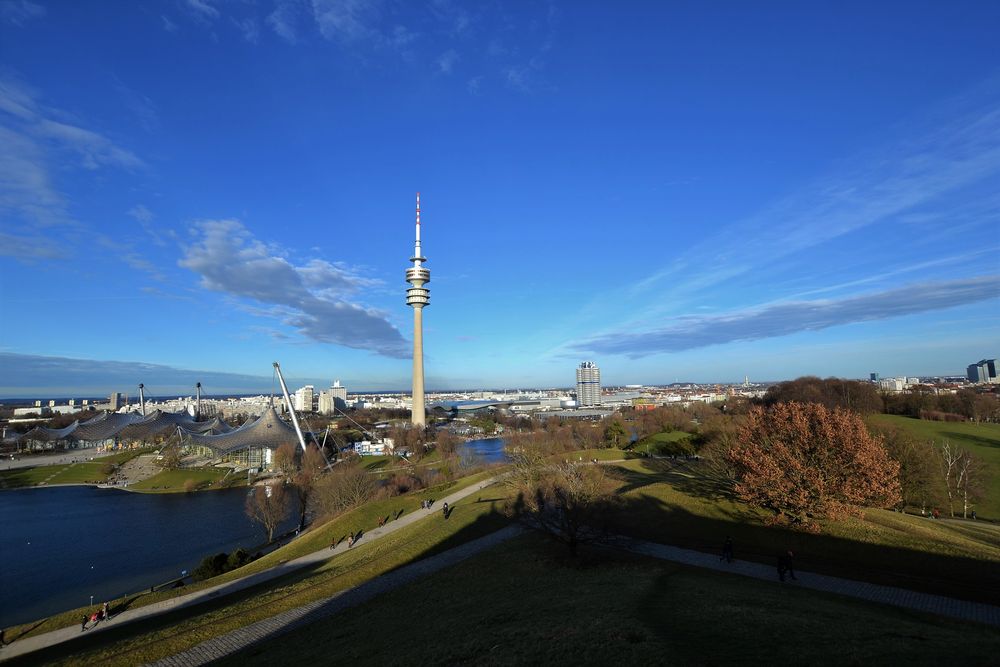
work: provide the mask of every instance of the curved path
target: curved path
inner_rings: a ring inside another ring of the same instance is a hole
[[[342,542],[333,549],[325,548],[254,574],[177,597],[124,611],[83,632],[76,625],[21,639],[8,636],[9,645],[0,650],[0,662],[44,648],[79,638],[83,634],[99,633],[108,628],[136,622],[176,610],[189,607],[233,593],[285,575],[306,566],[322,562],[347,550],[347,542]],[[399,530],[428,516],[441,514],[439,507],[445,502],[452,506],[462,499],[479,492],[497,481],[499,477],[493,477],[457,491],[436,501],[433,509],[416,510],[380,527],[365,531],[362,543],[366,543]]]

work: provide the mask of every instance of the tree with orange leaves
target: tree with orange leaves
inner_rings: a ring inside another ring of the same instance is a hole
[[[899,464],[889,456],[880,438],[871,435],[858,414],[840,409],[830,410],[820,404],[780,403],[768,409],[753,408],[740,429],[736,443],[729,451],[728,458],[735,470],[737,495],[748,504],[774,512],[776,522],[786,520],[811,528],[816,528],[815,519],[860,515],[863,506],[889,507],[900,503]]]

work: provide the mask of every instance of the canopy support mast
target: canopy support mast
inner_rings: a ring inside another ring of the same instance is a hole
[[[287,387],[281,372],[279,363],[276,361],[273,366],[277,374],[287,407],[291,416],[292,422],[304,454],[306,451],[306,446],[303,434],[298,421],[295,411],[294,406],[291,401]]]

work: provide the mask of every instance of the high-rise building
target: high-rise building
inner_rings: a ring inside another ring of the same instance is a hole
[[[413,387],[411,419],[413,426],[424,427],[426,419],[424,393],[423,348],[422,343],[422,309],[429,304],[429,290],[423,286],[430,281],[430,271],[422,265],[426,260],[421,254],[420,193],[416,194],[416,221],[414,254],[410,260],[414,266],[406,270],[406,281],[412,286],[407,289],[406,303],[414,309]]]
[[[587,361],[580,364],[576,371],[577,406],[582,406],[599,405],[601,402],[601,394],[600,371],[596,364],[590,361]]]
[[[344,411],[347,406],[347,391],[346,387],[341,386],[340,381],[336,380],[330,388],[320,392],[318,403],[318,411],[323,414],[332,414],[339,410]]]
[[[314,392],[314,385],[307,385],[295,391],[295,399],[294,401],[295,409],[301,412],[313,412]]]
[[[998,376],[998,365],[996,359],[983,359],[976,363],[969,365],[967,369],[967,376],[969,381],[975,383],[984,383],[995,384],[1000,383],[1000,376]]]
[[[122,394],[119,392],[111,392],[109,399],[109,407],[112,412],[116,411],[123,405],[122,400],[123,402]]]
[[[880,379],[879,375],[880,374],[876,372],[872,372],[871,374],[870,372],[870,381],[873,383],[878,383],[879,379]]]

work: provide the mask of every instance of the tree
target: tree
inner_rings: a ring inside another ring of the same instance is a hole
[[[454,453],[462,441],[459,437],[445,428],[438,430],[435,436],[435,447],[442,457],[447,457]]]
[[[289,505],[289,498],[284,483],[273,484],[256,486],[246,499],[245,510],[248,517],[252,520],[262,525],[266,532],[268,543],[272,542],[275,530],[288,515]]]
[[[946,488],[950,516],[955,517],[954,502],[960,499],[963,507],[963,518],[966,518],[973,502],[978,499],[983,491],[985,469],[981,462],[967,451],[953,445],[945,440],[939,447],[939,455],[940,469]]]
[[[984,490],[984,482],[985,468],[981,461],[967,452],[963,452],[959,465],[956,483],[957,490],[962,499],[963,509],[962,518],[967,518],[973,501],[978,500]]]
[[[900,501],[899,480],[899,464],[889,456],[880,440],[869,433],[859,415],[842,409],[829,410],[818,404],[780,403],[767,410],[758,407],[751,410],[739,431],[738,441],[727,455],[734,467],[737,481],[734,488],[738,496],[750,505],[770,510],[778,521],[786,519],[809,528],[816,528],[815,518],[837,518],[849,514],[859,514],[862,506],[892,507]]]
[[[294,475],[296,468],[296,464],[297,444],[292,442],[286,442],[280,445],[273,455],[272,462],[272,468],[286,479],[290,479]]]
[[[614,419],[606,426],[604,433],[604,439],[611,447],[618,448],[626,439],[628,435],[627,430],[620,420]]]
[[[369,499],[374,495],[376,489],[375,478],[356,461],[354,456],[354,460],[348,459],[334,466],[332,470],[317,481],[314,490],[317,509],[321,514],[333,516],[357,506]]]
[[[902,504],[924,508],[930,505],[937,505],[944,493],[937,470],[936,463],[937,454],[932,442],[917,439],[905,430],[894,427],[875,428],[875,434],[881,437],[888,454],[900,464],[899,478]]]
[[[605,536],[605,516],[616,503],[613,487],[606,478],[601,467],[592,465],[567,463],[548,463],[542,450],[529,447],[521,450],[514,458],[512,469],[505,482],[514,492],[514,499],[506,505],[507,513],[542,531],[551,538],[567,546],[571,556],[576,557],[579,545],[600,540]]]
[[[310,443],[302,457],[301,469],[292,476],[292,484],[296,491],[296,496],[298,503],[299,523],[298,527],[301,531],[305,526],[305,521],[310,499],[313,493],[316,484],[326,466],[326,461],[322,453],[315,443]]]

